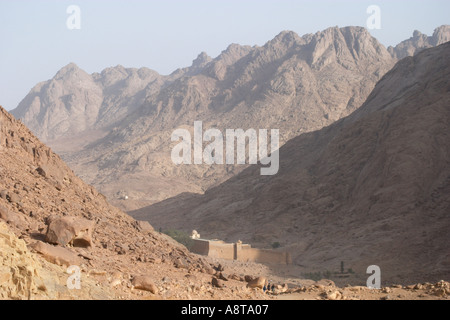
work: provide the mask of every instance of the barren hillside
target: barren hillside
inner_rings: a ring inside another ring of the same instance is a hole
[[[211,280],[215,272],[210,263],[200,256],[189,253],[186,248],[167,236],[153,230],[150,224],[139,222],[109,204],[104,196],[78,178],[59,157],[43,144],[22,124],[0,107],[0,299],[190,299],[194,298],[211,299],[217,298],[262,299],[261,293],[246,288],[246,282],[230,280],[227,288],[219,290],[211,285]],[[81,290],[71,290],[67,285],[68,275],[66,271],[69,266],[78,266],[81,271]]]
[[[450,276],[449,232],[450,223],[450,42],[402,60],[382,78],[360,109],[332,125],[314,132],[303,134],[289,141],[280,149],[280,172],[274,177],[260,177],[258,166],[252,167],[217,187],[208,190],[205,195],[185,194],[131,213],[135,217],[151,221],[156,226],[170,226],[188,230],[196,229],[203,235],[231,241],[243,240],[261,247],[267,247],[274,242],[278,242],[293,255],[295,263],[309,270],[325,270],[334,268],[342,261],[361,274],[371,264],[380,265],[385,280],[404,282],[439,280]]]

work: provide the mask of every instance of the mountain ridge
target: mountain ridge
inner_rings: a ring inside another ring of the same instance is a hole
[[[228,128],[281,128],[281,144],[302,133],[318,130],[346,116],[358,108],[368,96],[378,80],[393,66],[396,61],[386,49],[362,27],[334,27],[301,37],[292,31],[284,31],[262,46],[244,46],[232,44],[213,60],[205,53],[200,54],[190,67],[177,70],[167,77],[146,69],[126,69],[120,66],[96,74],[86,81],[93,89],[83,89],[76,83],[67,86],[55,85],[58,90],[48,98],[42,85],[35,89],[13,113],[41,137],[49,139],[50,144],[82,178],[97,186],[115,204],[126,210],[132,210],[186,191],[202,193],[210,187],[226,180],[242,170],[242,166],[212,167],[175,167],[170,160],[170,135],[177,127],[192,127],[194,121],[202,120],[204,125],[224,130]],[[439,39],[445,39],[446,28],[441,28]],[[127,194],[129,201],[120,201],[121,194]]]

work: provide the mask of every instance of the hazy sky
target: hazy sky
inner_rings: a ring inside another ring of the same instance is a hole
[[[366,11],[369,5],[378,5],[381,10],[381,30],[370,30],[374,36],[387,47],[410,37],[415,29],[430,35],[437,26],[450,23],[450,0],[438,0],[341,1],[259,0],[84,0],[79,1],[51,0],[0,0],[0,104],[9,110],[15,108],[33,86],[54,76],[58,70],[72,61],[89,73],[99,72],[105,68],[120,64],[126,67],[148,67],[164,74],[168,74],[180,67],[189,66],[202,50],[214,58],[231,43],[246,45],[262,45],[284,30],[292,30],[300,35],[317,32],[331,26],[347,26],[352,25],[365,26],[369,16]],[[69,5],[80,6],[81,30],[68,30],[66,23],[70,15],[66,11]]]

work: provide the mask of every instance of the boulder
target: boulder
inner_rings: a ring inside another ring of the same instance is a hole
[[[217,278],[224,281],[228,281],[227,275],[226,277],[222,272],[218,272],[216,275]]]
[[[78,256],[78,255],[65,248],[57,247],[38,241],[28,246],[32,249],[43,256],[46,260],[52,263],[62,266],[80,265],[82,260]]]
[[[210,266],[206,264],[205,263],[204,269],[203,267],[202,272],[207,274],[214,275],[216,273],[215,269]]]
[[[12,203],[18,204],[21,203],[22,199],[18,194],[14,193],[9,193],[8,198],[9,198],[9,202]]]
[[[322,285],[326,287],[336,287],[336,285],[332,280],[326,279],[321,279],[321,280],[316,282],[317,285]]]
[[[333,291],[335,292],[328,293],[326,296],[327,299],[330,300],[341,300],[342,298],[342,294],[338,291]]]
[[[43,165],[43,166],[38,167],[36,170],[37,173],[43,177],[48,177],[49,173],[49,171],[48,167]]]
[[[22,216],[12,213],[6,208],[2,206],[0,206],[0,219],[4,220],[7,223],[11,225],[21,229],[25,229],[27,224],[25,220]]]
[[[267,279],[264,277],[259,277],[255,279],[249,282],[248,281],[247,287],[252,288],[258,288],[263,289],[267,282]]]
[[[154,294],[158,294],[158,289],[149,276],[134,276],[132,282],[132,284],[134,288],[139,290],[148,291]]]
[[[6,190],[2,190],[0,193],[0,198],[1,198],[5,200],[7,200],[8,195],[8,191]]]
[[[246,275],[244,279],[245,279],[245,282],[251,282],[255,280],[257,278],[255,277],[250,275]]]
[[[282,284],[284,285],[277,285],[275,289],[277,293],[284,293],[288,291],[288,289],[289,289],[287,284]]]
[[[223,272],[225,270],[224,265],[223,267],[220,263],[219,265],[215,267],[215,270],[219,272]]]
[[[180,257],[174,260],[174,266],[179,269],[187,269],[189,268],[189,264],[182,258]]]
[[[65,217],[61,218],[57,217],[51,217],[48,221],[48,227],[46,235],[46,242],[63,246],[69,245],[86,248],[93,246],[92,239],[92,233],[95,222],[81,218],[71,217]]]
[[[2,206],[0,206],[0,219],[5,220],[3,221],[8,222],[10,219],[10,215],[9,210]]]
[[[213,287],[220,288],[224,288],[225,286],[224,282],[221,280],[214,277],[213,276],[211,283]]]

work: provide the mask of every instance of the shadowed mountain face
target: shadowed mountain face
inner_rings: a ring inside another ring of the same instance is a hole
[[[363,103],[379,79],[394,65],[397,56],[410,54],[448,39],[448,28],[442,27],[425,41],[409,41],[390,53],[362,27],[335,28],[300,37],[293,32],[283,32],[260,48],[232,44],[216,58],[212,59],[205,53],[200,54],[191,67],[178,70],[166,77],[147,69],[127,69],[120,66],[104,70],[99,74],[89,75],[73,64],[66,66],[51,80],[37,85],[12,113],[19,118],[66,160],[79,176],[95,186],[117,205],[128,210],[139,208],[187,191],[201,193],[239,173],[246,166],[175,166],[169,157],[174,144],[170,142],[171,132],[180,127],[192,129],[194,121],[203,121],[203,128],[234,129],[280,129],[281,144],[303,133],[320,129],[351,113]],[[127,196],[127,201],[118,200]]]
[[[314,271],[331,270],[342,262],[364,275],[367,267],[373,264],[380,265],[384,281],[429,281],[447,277],[450,273],[450,254],[448,250],[450,219],[450,42],[404,59],[382,78],[361,108],[349,116],[319,131],[303,134],[287,142],[280,150],[280,171],[276,176],[262,177],[258,175],[259,168],[252,167],[202,195],[185,194],[131,213],[132,216],[151,221],[155,226],[169,226],[189,230],[196,229],[205,237],[211,236],[231,241],[243,240],[262,247],[277,241],[293,255],[294,262]]]

